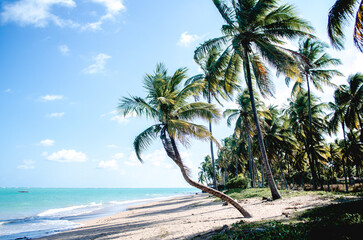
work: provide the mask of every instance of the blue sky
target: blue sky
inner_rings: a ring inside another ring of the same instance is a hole
[[[205,40],[220,35],[220,28],[223,22],[219,14],[210,0],[59,0],[5,0],[0,3],[0,115],[1,122],[0,155],[0,187],[183,187],[187,186],[178,170],[166,156],[160,143],[156,142],[145,154],[145,164],[141,165],[136,159],[132,147],[134,137],[152,123],[132,116],[125,118],[117,116],[115,111],[120,97],[130,95],[145,96],[142,86],[142,80],[145,73],[151,73],[158,62],[164,62],[171,73],[180,67],[188,67],[190,76],[198,74],[198,67],[193,61],[193,50]],[[301,1],[287,1],[295,4],[300,14],[314,25],[320,38],[327,41],[326,26],[328,10],[335,0],[315,1],[311,0]],[[359,71],[363,63],[362,55],[351,44],[351,29],[347,28],[346,50],[339,52],[330,49],[331,56],[342,58],[343,64],[339,69],[346,75]],[[195,179],[198,165],[209,152],[207,142],[193,142],[191,149],[181,149],[185,161],[192,169]],[[284,84],[284,80],[275,78],[276,98],[264,100],[270,103],[281,104],[289,97],[290,91]],[[229,136],[232,132],[223,119],[214,129],[217,139]],[[326,89],[325,93],[317,93],[326,101],[331,100],[333,89]],[[344,78],[336,78],[335,83],[340,84],[344,83]],[[234,105],[230,102],[226,107]]]

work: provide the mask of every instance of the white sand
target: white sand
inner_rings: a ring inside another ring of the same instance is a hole
[[[329,204],[332,199],[325,199],[316,195],[301,196],[281,199],[274,201],[264,201],[255,198],[242,201],[240,203],[248,212],[252,214],[252,218],[247,219],[242,217],[240,213],[230,205],[224,207],[221,202],[215,202],[213,198],[208,198],[206,194],[195,195],[180,197],[146,204],[129,208],[129,210],[112,216],[86,221],[84,226],[65,232],[43,238],[41,239],[54,239],[52,240],[65,239],[69,240],[76,239],[182,239],[186,239],[201,233],[210,231],[242,220],[249,221],[257,221],[267,219],[274,219],[283,218],[296,211],[300,211],[317,206]]]

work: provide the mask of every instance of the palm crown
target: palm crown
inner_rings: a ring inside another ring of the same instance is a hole
[[[119,105],[119,112],[124,115],[134,112],[138,115],[148,117],[154,119],[157,123],[148,128],[136,137],[134,141],[134,149],[139,160],[142,161],[141,152],[147,148],[153,140],[159,136],[167,154],[176,164],[179,167],[184,178],[190,185],[218,197],[234,206],[243,216],[250,217],[250,214],[246,210],[230,197],[216,190],[200,184],[194,181],[190,178],[188,169],[183,162],[176,144],[176,139],[184,145],[188,145],[190,136],[202,140],[211,140],[216,142],[209,131],[203,126],[190,122],[198,118],[211,121],[220,118],[219,111],[211,103],[195,102],[189,102],[188,99],[200,91],[203,86],[203,82],[199,81],[189,81],[190,83],[182,87],[182,82],[187,78],[186,74],[187,68],[180,68],[171,76],[169,76],[165,67],[163,64],[158,64],[154,74],[148,74],[144,79],[144,87],[147,91],[147,95],[145,99],[138,97],[123,97]]]
[[[291,5],[284,5],[278,6],[279,1],[275,0],[231,0],[229,4],[224,1],[218,0],[214,0],[215,4],[226,23],[222,28],[223,36],[206,41],[205,43],[196,50],[196,56],[204,54],[210,49],[216,46],[226,46],[225,52],[231,52],[232,58],[237,56],[244,58],[246,51],[249,55],[249,59],[257,85],[263,95],[271,95],[273,92],[273,85],[271,80],[269,71],[262,59],[266,60],[280,72],[284,73],[291,77],[296,76],[297,70],[293,65],[292,52],[281,46],[285,43],[282,39],[292,39],[297,37],[306,36],[312,29],[307,22],[296,16],[294,9]]]
[[[328,20],[328,34],[332,44],[335,48],[339,49],[343,49],[343,42],[344,38],[343,27],[350,18],[355,16],[355,20],[353,37],[354,43],[359,50],[363,53],[363,2],[359,0],[336,0],[335,4],[334,4],[330,10]],[[356,6],[358,8],[356,14],[355,12]]]
[[[169,136],[180,141],[182,144],[187,145],[189,142],[189,137],[205,140],[213,139],[209,131],[203,126],[189,122],[198,118],[208,120],[214,120],[220,117],[219,111],[211,104],[200,102],[195,102],[189,103],[187,100],[196,93],[194,91],[199,91],[202,86],[202,82],[192,82],[181,89],[181,82],[187,78],[187,68],[179,68],[172,76],[168,76],[167,70],[163,64],[158,64],[154,74],[149,74],[144,77],[144,87],[147,91],[147,95],[145,99],[138,97],[124,97],[119,104],[119,109],[120,113],[126,115],[133,112],[140,116],[145,116],[153,119],[159,123],[148,128],[136,137],[134,142],[134,146],[138,159],[142,162],[141,152],[149,146],[150,142],[161,134],[167,132]]]

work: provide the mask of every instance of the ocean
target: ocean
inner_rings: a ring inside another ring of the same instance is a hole
[[[80,222],[88,219],[111,215],[118,212],[126,210],[128,206],[169,198],[175,196],[193,194],[200,191],[194,188],[0,188],[0,240],[6,240],[21,238],[35,238],[52,234],[62,231],[69,230],[81,225]]]

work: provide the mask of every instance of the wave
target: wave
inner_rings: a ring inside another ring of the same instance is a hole
[[[51,217],[55,218],[70,217],[87,214],[91,213],[102,208],[102,203],[98,203],[92,202],[92,203],[84,205],[79,205],[61,208],[59,208],[49,209],[38,214],[37,216],[42,217]]]
[[[149,198],[120,201],[111,201],[98,203],[94,202],[86,204],[77,205],[58,208],[54,208],[48,209],[32,216],[16,219],[0,220],[0,240],[21,238],[25,236],[31,238],[35,238],[53,234],[60,231],[69,230],[81,225],[78,221],[110,215],[121,211],[125,211],[128,207],[138,204],[169,199],[172,197],[184,195],[189,195],[189,193],[182,194],[175,194],[167,196],[159,194],[144,194]]]

